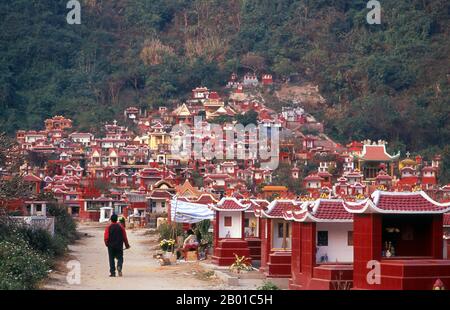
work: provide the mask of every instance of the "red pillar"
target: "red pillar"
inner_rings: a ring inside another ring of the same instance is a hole
[[[258,238],[263,239],[262,228],[263,225],[262,220],[261,218],[257,217],[256,220],[257,220],[258,230]]]
[[[301,281],[303,288],[307,289],[311,280],[313,276],[313,270],[316,265],[316,223],[301,223],[300,241],[301,245],[300,269],[301,275],[299,279]]]
[[[245,213],[243,210],[241,213],[241,239],[244,240],[245,240]]]
[[[216,249],[218,248],[219,236],[219,211],[215,211],[214,228],[214,249]]]
[[[300,289],[301,281],[300,282],[301,268],[301,226],[302,224],[298,222],[291,222],[292,227],[291,230],[292,230],[291,239],[292,237],[291,266],[291,277],[289,285],[290,289]]]
[[[367,267],[368,262],[374,260],[380,262],[382,249],[382,218],[380,214],[354,214],[354,230],[353,234],[354,238],[354,256],[353,287],[356,289],[377,289],[379,285],[375,284],[369,284],[367,280],[367,274],[371,271]]]
[[[448,239],[447,241],[446,239],[447,249],[447,259],[450,259],[450,239]]]
[[[269,262],[269,257],[271,252],[272,246],[272,233],[271,220],[266,218],[262,218],[261,221],[261,235],[260,237],[262,241],[261,244],[261,265],[260,270],[264,272],[267,267],[267,263]]]
[[[431,242],[431,246],[432,256],[435,259],[443,259],[443,216],[442,214],[438,214],[433,216],[431,238],[432,238]]]

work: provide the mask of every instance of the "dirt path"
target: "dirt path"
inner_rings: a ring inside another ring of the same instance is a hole
[[[102,290],[106,289],[113,290],[131,290],[148,289],[152,290],[173,289],[177,290],[188,289],[198,290],[205,289],[222,289],[226,287],[218,279],[203,277],[208,274],[196,263],[182,263],[178,265],[162,267],[153,256],[156,243],[155,237],[145,234],[145,230],[127,230],[131,249],[124,251],[124,277],[109,278],[109,268],[106,248],[103,242],[104,225],[88,225],[84,224],[79,226],[79,231],[84,237],[69,248],[69,253],[60,263],[43,286],[43,289],[74,290]],[[81,269],[81,284],[69,285],[66,279],[68,270],[65,266],[71,260],[79,261]]]

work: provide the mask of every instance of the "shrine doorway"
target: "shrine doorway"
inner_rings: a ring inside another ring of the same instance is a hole
[[[432,227],[433,219],[432,215],[383,215],[382,220],[382,255],[384,258],[407,257],[432,257]]]

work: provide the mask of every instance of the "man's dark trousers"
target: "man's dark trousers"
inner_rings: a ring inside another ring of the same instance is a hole
[[[120,273],[122,271],[123,261],[123,248],[118,248],[108,247],[108,251],[110,268],[110,272],[111,274],[115,274],[116,268],[115,263],[115,259],[117,259],[117,269]]]

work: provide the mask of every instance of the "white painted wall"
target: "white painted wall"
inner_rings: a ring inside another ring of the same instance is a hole
[[[327,255],[329,264],[330,263],[338,262],[342,263],[353,262],[353,246],[348,246],[348,231],[353,231],[353,223],[317,223],[316,230],[316,243],[318,231],[328,231],[328,246],[317,246],[316,261],[320,264],[321,257]]]
[[[155,200],[155,206],[156,207],[152,208],[152,212],[157,213],[163,213],[169,211],[167,210],[168,202],[164,201]],[[164,203],[164,208],[163,205],[163,201]]]
[[[321,187],[321,183],[316,181],[310,181],[308,182],[307,183],[307,188],[319,188]]]
[[[231,211],[229,212],[219,212],[219,238],[226,238],[226,237],[229,231],[230,232],[231,238],[241,238],[242,236],[242,212],[239,212]],[[232,226],[230,227],[225,227],[224,224],[224,218],[230,216],[228,217],[232,217]]]
[[[224,186],[225,184],[225,180],[221,179],[216,179],[215,181],[215,185],[220,186]]]
[[[273,236],[272,243],[272,248],[279,249],[281,249],[283,244],[283,236],[279,237],[278,228],[278,224],[280,223],[281,224],[286,221],[280,219],[273,219],[272,222],[272,238]],[[291,235],[292,231],[291,230],[291,226],[289,222],[287,222],[288,231],[287,238],[287,248],[290,249],[291,247]]]

